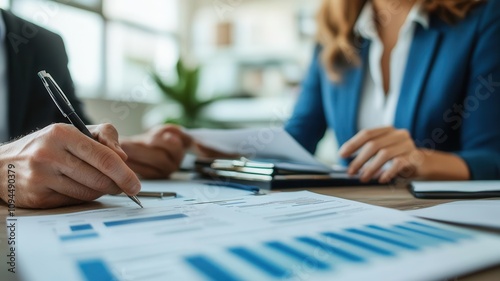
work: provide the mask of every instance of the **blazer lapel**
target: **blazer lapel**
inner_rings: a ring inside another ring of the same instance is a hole
[[[8,104],[9,132],[12,137],[18,136],[21,132],[22,125],[24,122],[24,118],[27,108],[29,84],[32,80],[28,75],[34,71],[31,71],[33,63],[33,51],[29,44],[19,43],[19,36],[23,35],[21,28],[16,22],[15,18],[8,13],[2,10],[2,14],[6,25],[6,29],[5,46],[8,59]]]
[[[402,84],[401,91],[396,111],[394,126],[397,128],[407,128],[413,135],[414,123],[416,115],[416,110],[418,106],[423,88],[429,73],[429,69],[432,65],[433,59],[440,41],[441,36],[440,32],[431,28],[425,31],[422,26],[418,25],[416,29],[409,55],[405,72]]]
[[[358,117],[359,109],[358,111],[361,95],[362,87],[366,69],[366,65],[363,64],[359,67],[350,69],[344,74],[343,78],[344,80],[343,85],[344,93],[340,93],[345,101],[345,111],[344,117],[346,121],[349,125],[345,126],[346,130],[345,135],[349,138],[353,136],[357,133],[358,129]],[[364,40],[362,44],[363,46],[360,53],[360,58],[362,63],[368,61],[368,53],[370,41]]]

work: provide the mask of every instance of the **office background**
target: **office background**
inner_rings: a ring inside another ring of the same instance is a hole
[[[197,94],[201,100],[222,96],[226,98],[206,107],[199,115],[204,120],[209,120],[212,125],[226,128],[276,126],[286,121],[290,114],[300,88],[300,83],[308,65],[314,44],[315,14],[321,0],[73,0],[0,0],[0,7],[9,9],[17,15],[60,34],[65,42],[70,61],[69,67],[75,84],[77,95],[86,103],[86,110],[95,123],[112,122],[123,135],[135,134],[166,120],[174,120],[182,114],[182,107],[164,95],[153,81],[151,73],[156,71],[168,84],[177,81],[176,64],[179,56],[187,67],[200,66]],[[325,162],[335,162],[335,145],[331,131],[319,148],[318,154]]]

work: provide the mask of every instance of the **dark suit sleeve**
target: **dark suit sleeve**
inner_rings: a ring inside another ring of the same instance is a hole
[[[312,61],[307,74],[303,82],[301,92],[298,99],[292,116],[286,124],[284,129],[307,150],[311,153],[315,152],[319,140],[324,136],[327,126],[323,107],[320,74],[321,76],[321,64],[319,60],[320,47],[316,47]]]
[[[37,47],[37,54],[36,56],[38,61],[37,65],[46,70],[51,74],[65,94],[72,104],[77,113],[86,124],[90,124],[90,120],[86,115],[84,111],[82,102],[76,97],[74,84],[69,71],[68,66],[69,60],[62,38],[56,34],[52,33],[47,36],[41,38],[41,41]],[[59,111],[54,111],[53,122],[68,122],[62,115]]]
[[[486,9],[477,32],[477,43],[472,58],[470,69],[470,82],[463,105],[469,108],[463,118],[461,140],[462,148],[457,154],[465,160],[471,173],[472,179],[481,180],[500,179],[500,173],[500,51],[500,6],[499,1],[491,1],[491,5],[496,6],[490,9]]]

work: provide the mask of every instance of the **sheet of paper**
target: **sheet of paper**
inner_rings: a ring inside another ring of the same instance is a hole
[[[255,192],[246,190],[223,186],[223,182],[218,185],[208,185],[202,180],[198,181],[192,180],[171,180],[141,180],[141,191],[154,192],[174,192],[177,194],[176,198],[170,197],[159,198],[155,197],[146,197],[138,196],[145,208],[163,206],[167,204],[172,204],[172,202],[184,202],[197,203],[222,200],[226,200],[234,198],[239,198],[246,196],[254,195]],[[98,199],[97,201],[115,207],[136,207],[136,204],[124,195],[116,196],[107,195]]]
[[[414,218],[398,211],[304,191],[271,194],[262,196],[249,196],[214,202],[197,203],[175,200],[170,204],[153,208],[119,208],[52,216],[22,217],[17,218],[17,237],[19,268],[23,280],[247,280],[437,280],[449,278],[474,270],[500,263],[500,237]]]
[[[419,181],[415,181],[411,183],[413,184],[415,192],[475,192],[496,191],[500,191],[500,181],[439,181],[431,182]]]
[[[261,128],[259,129],[242,129],[226,130],[204,129],[196,129],[187,131],[187,133],[199,142],[206,146],[225,153],[241,155],[251,159],[260,158],[266,158],[293,161],[311,165],[325,166],[318,161],[289,135],[283,128]]]
[[[455,223],[500,229],[500,221],[499,217],[500,213],[500,200],[468,200],[466,201],[459,201],[437,205],[437,206],[416,210],[406,211],[410,214],[414,216],[437,220]]]
[[[255,194],[251,191],[234,188],[224,186],[222,181],[219,185],[207,185],[208,180],[202,180],[196,181],[192,180],[188,181],[182,180],[142,180],[141,182],[142,186],[141,191],[150,191],[154,192],[158,191],[169,192],[176,192],[179,197],[196,200],[198,202],[205,202],[230,199]]]

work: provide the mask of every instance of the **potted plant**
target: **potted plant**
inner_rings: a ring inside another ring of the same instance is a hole
[[[187,128],[208,127],[220,127],[223,125],[207,120],[203,120],[200,118],[200,114],[204,108],[217,101],[228,98],[225,96],[220,96],[208,99],[201,99],[198,95],[199,75],[200,71],[200,67],[188,68],[180,58],[176,63],[177,81],[174,83],[168,83],[163,80],[157,72],[152,72],[152,77],[155,82],[163,94],[170,100],[178,104],[181,109],[181,116],[177,118],[167,118],[164,123],[171,123],[180,125]]]

